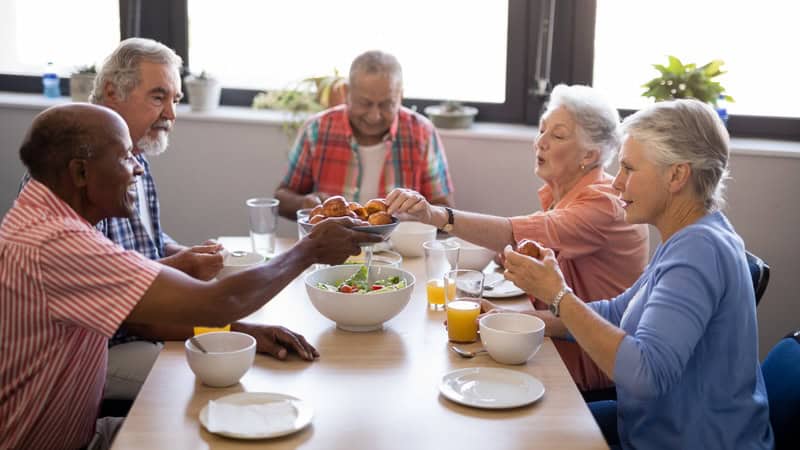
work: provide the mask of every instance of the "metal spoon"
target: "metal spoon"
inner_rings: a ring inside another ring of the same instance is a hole
[[[200,343],[198,339],[197,340],[194,336],[190,338],[191,343],[197,348],[205,354],[209,353],[208,352]]]
[[[483,349],[476,351],[470,351],[462,349],[452,345],[449,345],[450,349],[452,350],[460,356],[464,358],[472,358],[479,354],[487,352],[487,350]]]
[[[501,276],[501,277],[489,283],[484,285],[483,289],[485,290],[489,290],[490,291],[500,284],[507,280],[505,278]]]

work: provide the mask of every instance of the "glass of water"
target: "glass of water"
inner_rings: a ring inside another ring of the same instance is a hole
[[[277,225],[279,200],[272,198],[267,198],[262,197],[247,199],[246,204],[248,209],[250,233],[252,243],[253,251],[264,256],[272,256],[275,249],[275,236]]]

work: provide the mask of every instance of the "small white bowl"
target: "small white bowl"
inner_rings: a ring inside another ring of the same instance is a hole
[[[237,332],[212,332],[194,336],[209,353],[204,353],[192,344],[190,339],[185,340],[185,351],[188,363],[191,369],[202,383],[212,387],[224,387],[236,384],[252,365],[256,351],[256,340],[248,334]]]
[[[393,248],[405,257],[420,257],[424,255],[422,244],[427,241],[436,240],[437,227],[419,222],[401,222],[394,231],[391,236],[391,240]]]
[[[468,269],[482,271],[494,257],[496,252],[486,248],[457,237],[453,237],[448,239],[457,242],[460,246],[458,266],[459,269]]]
[[[231,275],[234,273],[245,270],[263,263],[265,259],[263,255],[254,252],[236,251],[225,253],[223,261],[223,267],[217,275],[217,280]]]
[[[414,288],[415,278],[413,274],[404,270],[388,266],[371,266],[370,280],[378,280],[392,276],[399,276],[406,281],[406,287],[399,290],[376,294],[366,294],[333,292],[317,288],[317,284],[321,282],[333,284],[345,280],[360,269],[360,265],[341,265],[318,269],[305,277],[306,289],[312,304],[322,315],[336,323],[338,328],[348,331],[357,332],[368,332],[382,329],[383,323],[391,319],[401,312],[408,303]]]
[[[543,342],[545,327],[544,321],[537,317],[528,314],[516,313],[497,313],[483,316],[479,321],[479,326],[481,341],[491,357],[498,362],[504,364],[524,364],[537,353]]]

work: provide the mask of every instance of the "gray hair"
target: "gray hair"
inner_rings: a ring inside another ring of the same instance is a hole
[[[597,151],[599,164],[603,167],[607,167],[620,147],[621,143],[621,134],[619,130],[620,117],[618,111],[597,90],[587,86],[577,85],[568,86],[561,84],[555,87],[550,95],[550,99],[545,113],[555,110],[563,106],[572,114],[578,126],[578,138],[588,149]]]
[[[399,62],[395,56],[378,50],[372,50],[361,54],[355,58],[350,67],[349,76],[349,83],[351,87],[357,74],[379,74],[389,77],[398,86],[402,86],[402,69]]]
[[[707,211],[716,211],[723,207],[725,182],[728,177],[729,135],[723,123],[716,112],[709,105],[694,99],[683,99],[671,101],[659,102],[626,118],[622,126],[623,132],[643,145],[649,160],[663,167],[679,163],[688,163],[691,168],[691,184],[695,192],[703,202]]]
[[[145,61],[169,65],[171,69],[180,72],[183,62],[181,57],[168,47],[154,40],[142,38],[130,38],[121,42],[117,48],[106,58],[95,79],[93,88],[89,101],[98,105],[104,101],[104,87],[108,81],[116,88],[122,100],[140,83],[139,68],[141,62]]]

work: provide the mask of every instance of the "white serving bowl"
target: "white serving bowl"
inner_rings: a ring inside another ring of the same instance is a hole
[[[424,255],[422,244],[427,241],[436,240],[437,227],[419,222],[401,222],[394,231],[391,236],[391,240],[393,248],[405,257],[420,257]]]
[[[516,313],[497,313],[483,316],[479,321],[479,326],[481,341],[491,357],[498,362],[504,364],[524,364],[537,353],[543,342],[545,326],[544,321],[537,317],[528,314]]]
[[[457,242],[460,247],[458,265],[458,269],[468,269],[482,271],[494,257],[497,253],[494,251],[477,245],[457,237],[453,237],[448,239],[448,240]]]
[[[236,251],[226,253],[223,260],[223,267],[217,275],[217,280],[231,275],[234,273],[254,267],[264,262],[265,260],[264,256],[254,252]]]
[[[379,280],[391,276],[399,276],[406,281],[406,287],[400,290],[376,294],[364,294],[332,292],[317,288],[317,283],[322,282],[332,284],[336,284],[346,279],[360,269],[361,265],[341,265],[318,269],[306,276],[305,283],[308,294],[312,304],[323,316],[335,322],[339,328],[347,331],[362,332],[382,329],[383,323],[391,319],[401,312],[409,302],[415,283],[414,275],[402,269],[386,266],[371,266],[370,280]]]
[[[212,387],[223,387],[236,384],[252,365],[256,351],[256,340],[248,334],[236,332],[210,332],[194,337],[209,353],[204,353],[192,343],[190,338],[185,341],[185,351],[188,363],[191,369],[202,383]]]

